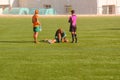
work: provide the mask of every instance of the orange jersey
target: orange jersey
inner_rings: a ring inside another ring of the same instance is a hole
[[[32,22],[34,27],[40,25],[40,22],[38,20],[38,14],[34,14],[32,18]]]

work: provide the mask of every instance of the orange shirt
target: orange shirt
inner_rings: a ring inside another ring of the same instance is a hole
[[[32,18],[33,27],[39,26],[40,24],[40,22],[38,20],[38,14],[34,14]]]

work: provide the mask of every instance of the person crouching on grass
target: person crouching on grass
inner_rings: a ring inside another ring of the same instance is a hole
[[[41,25],[38,19],[39,15],[38,17],[39,12],[40,11],[36,9],[34,14],[32,18],[33,27],[34,35],[33,33],[34,43],[39,43],[37,39],[38,37],[38,32],[41,31]]]
[[[66,33],[60,28],[58,29],[57,30],[55,34],[55,38],[52,40],[48,39],[50,40],[44,40],[51,44],[54,43],[67,42],[69,41],[66,39]]]

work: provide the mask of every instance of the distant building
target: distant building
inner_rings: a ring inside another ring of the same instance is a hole
[[[120,14],[120,0],[98,0],[97,3],[97,14]]]
[[[65,14],[69,13],[70,10],[73,9],[75,10],[77,14],[101,14],[99,15],[106,14],[120,14],[120,0],[71,0],[73,1],[69,0],[0,0],[0,14],[2,14],[2,10],[3,12],[4,8],[9,7],[10,9],[16,7],[32,8],[54,8],[56,10],[57,14]]]

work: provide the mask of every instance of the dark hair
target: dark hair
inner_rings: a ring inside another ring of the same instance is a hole
[[[73,10],[71,10],[71,13],[74,14],[76,12]]]

